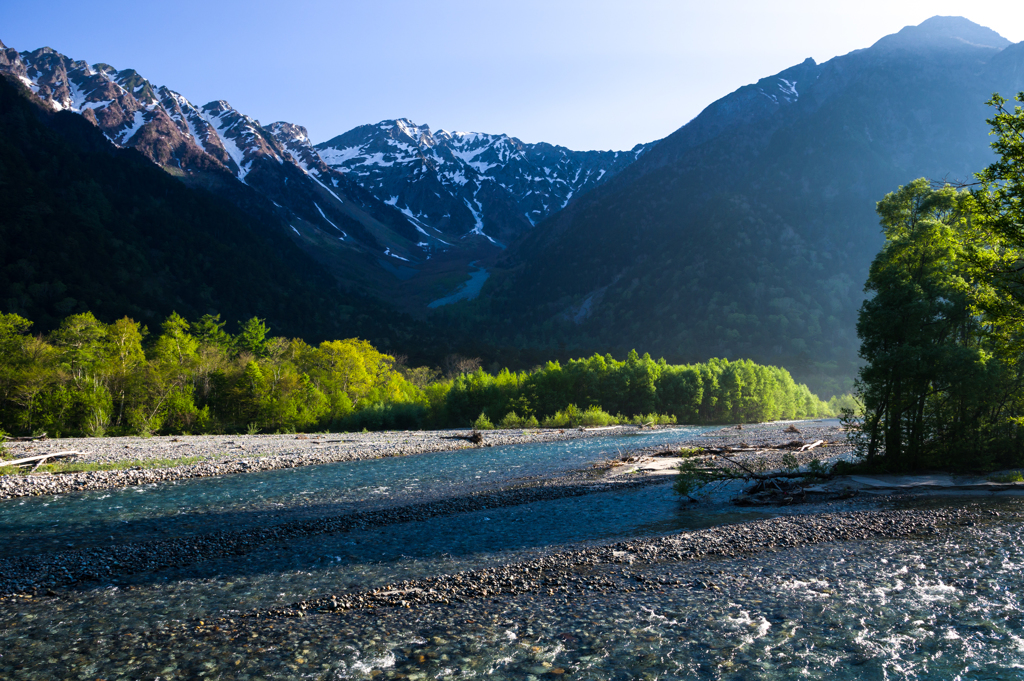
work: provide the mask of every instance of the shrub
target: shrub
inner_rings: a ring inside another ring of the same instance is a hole
[[[474,422],[472,427],[476,430],[492,430],[495,428],[493,423],[490,421],[485,412],[481,412],[477,419]]]
[[[575,404],[569,404],[562,410],[557,411],[554,415],[545,418],[541,424],[545,427],[556,428],[577,427],[582,423],[583,413]]]
[[[676,425],[677,419],[674,415],[650,413],[651,414],[639,414],[633,417],[631,421],[633,425]]]
[[[539,424],[535,416],[521,417],[513,410],[506,414],[499,423],[499,427],[507,429],[518,428],[538,428]]]
[[[606,412],[597,405],[592,405],[581,415],[580,425],[591,427],[597,427],[617,424],[619,419]]]
[[[993,475],[989,476],[988,480],[993,482],[1004,483],[1013,483],[1024,482],[1024,474],[1020,471],[1013,471],[1008,473]]]

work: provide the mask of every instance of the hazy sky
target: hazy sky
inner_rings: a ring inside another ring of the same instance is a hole
[[[811,57],[820,62],[871,44],[879,38],[934,15],[962,15],[1016,42],[1024,40],[1024,2],[865,0],[858,2],[787,1],[712,1],[492,0],[414,0],[245,2],[179,0],[171,2],[50,0],[43,11],[37,2],[5,0],[0,4],[0,41],[21,51],[48,45],[73,58],[135,69],[156,85],[168,85],[199,105],[220,98],[266,124],[282,119],[305,126],[316,143],[362,124],[403,116],[433,128],[511,134],[527,142],[545,141],[577,149],[621,149],[663,137],[687,122],[711,102],[737,88]]]

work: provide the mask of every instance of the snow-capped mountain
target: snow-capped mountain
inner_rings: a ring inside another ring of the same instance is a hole
[[[284,231],[333,271],[342,284],[401,301],[411,310],[449,291],[453,274],[469,274],[470,263],[499,254],[508,243],[588,190],[620,172],[653,145],[639,145],[629,152],[578,152],[547,144],[527,144],[507,135],[437,132],[402,119],[357,128],[314,147],[304,127],[283,121],[265,125],[221,100],[198,106],[176,90],[153,84],[134,70],[77,61],[47,47],[21,53],[0,43],[0,72],[23,83],[49,110],[77,113],[93,123],[116,146],[135,149],[172,174],[225,195],[243,210],[276,214]]]
[[[259,191],[296,235],[321,248],[325,239],[336,240],[350,250],[367,253],[376,259],[423,253],[416,243],[445,247],[439,234],[419,234],[406,216],[379,201],[356,184],[324,164],[310,144],[303,127],[281,122],[267,127],[221,100],[198,106],[171,88],[155,86],[132,69],[118,70],[109,65],[75,61],[49,48],[20,53],[0,43],[0,70],[17,78],[52,110],[77,112],[95,124],[113,144],[136,149],[155,163],[188,177],[218,170]]]
[[[507,135],[436,131],[403,118],[359,127],[316,146],[321,158],[331,167],[345,172],[378,198],[398,208],[422,227],[432,227],[456,238],[477,233],[496,243],[507,242],[567,205],[571,199],[618,173],[638,158],[651,145],[638,145],[628,152],[604,151],[575,151],[544,143],[530,145]]]
[[[265,158],[282,164],[286,159],[273,139],[265,133],[258,122],[232,108],[226,101],[215,101],[199,108],[182,95],[166,87],[155,87],[133,69],[118,70],[107,64],[90,65],[82,61],[75,61],[49,48],[20,53],[2,46],[0,69],[16,76],[55,111],[66,110],[81,114],[98,126],[111,141],[119,146],[136,148],[158,164],[176,166],[187,172],[220,165],[244,182],[256,159]]]

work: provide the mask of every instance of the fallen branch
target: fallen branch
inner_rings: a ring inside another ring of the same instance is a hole
[[[49,458],[58,458],[83,454],[84,452],[69,450],[69,451],[49,453],[8,461],[0,461],[0,466],[21,466],[30,464],[36,462],[40,462],[36,465],[36,469],[44,461]]]
[[[39,441],[48,439],[47,433],[44,432],[39,435],[29,436],[7,437],[6,440],[12,442],[24,442]]]
[[[696,501],[696,493],[707,494],[716,489],[721,489],[731,481],[741,481],[754,484],[745,490],[746,495],[761,492],[770,484],[780,493],[803,495],[800,481],[808,479],[827,480],[836,477],[831,471],[827,470],[817,461],[812,462],[808,470],[804,471],[794,468],[769,472],[761,472],[745,464],[741,461],[721,453],[712,455],[721,459],[723,463],[712,463],[705,459],[699,460],[692,459],[683,461],[678,465],[679,474],[675,483],[675,489],[678,493]],[[789,481],[784,490],[776,481]]]
[[[474,444],[481,444],[483,441],[483,435],[478,431],[474,431],[469,435],[464,435],[442,436],[441,439],[465,440]]]
[[[806,444],[801,447],[796,451],[801,452],[808,451],[817,447],[823,444],[824,442],[823,440],[819,440],[811,444]]]
[[[599,427],[581,427],[581,430],[589,432],[606,430],[622,428],[622,425],[613,425],[615,426]]]

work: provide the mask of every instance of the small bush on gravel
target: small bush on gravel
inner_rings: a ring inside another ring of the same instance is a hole
[[[638,414],[632,418],[633,425],[675,425],[678,419],[673,415],[651,413],[649,414]]]
[[[521,417],[513,410],[506,414],[499,423],[499,427],[506,429],[521,428],[538,428],[539,424],[535,416]]]
[[[562,410],[557,411],[555,414],[544,419],[542,423],[543,427],[556,428],[576,427],[582,424],[583,412],[574,404],[569,404]]]
[[[472,427],[476,430],[493,430],[495,427],[484,412],[481,412],[478,418],[474,422]]]

